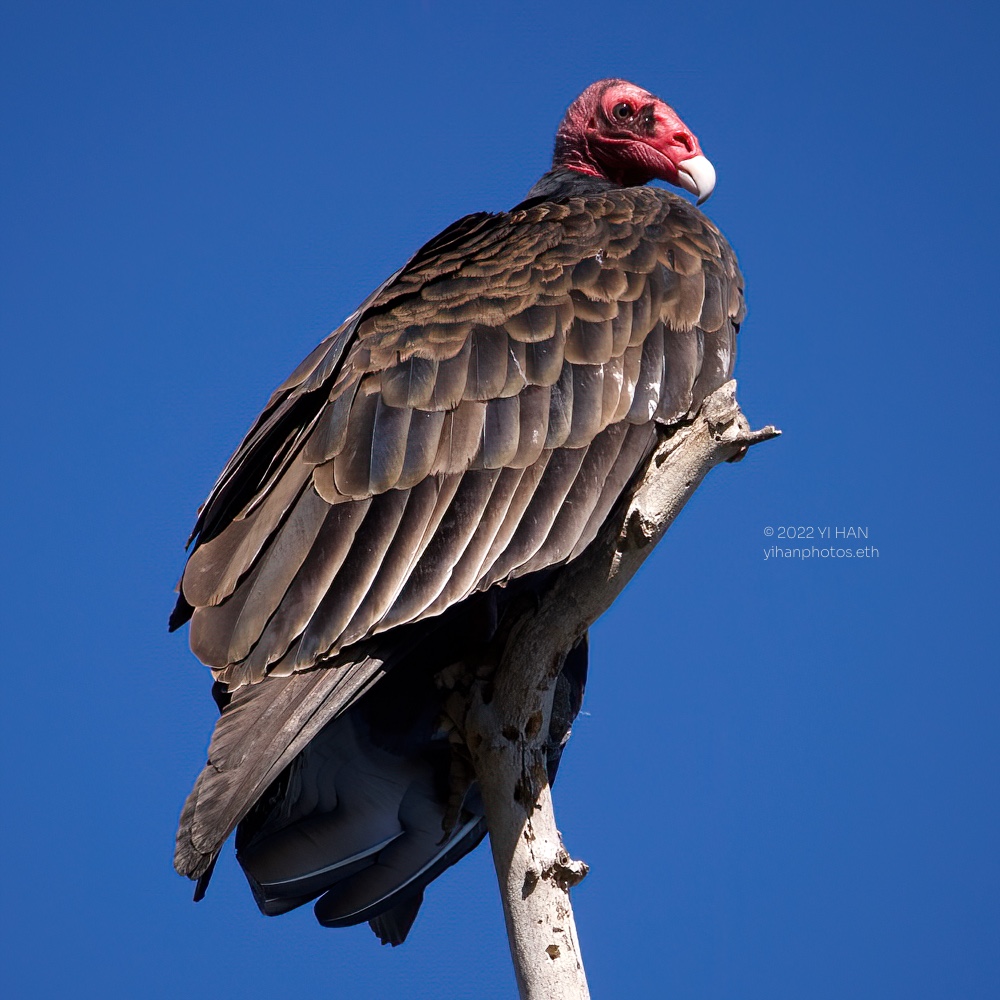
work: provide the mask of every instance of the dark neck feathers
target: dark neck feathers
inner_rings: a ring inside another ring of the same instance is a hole
[[[544,174],[526,195],[525,201],[537,199],[556,201],[571,197],[577,197],[600,193],[619,186],[602,177],[592,176],[564,167],[556,167]]]

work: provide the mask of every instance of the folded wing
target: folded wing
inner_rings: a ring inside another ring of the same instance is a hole
[[[658,189],[629,188],[527,206],[498,216],[470,215],[426,246],[313,353],[277,391],[227,467],[201,512],[172,625],[192,617],[191,647],[233,694],[214,736],[208,764],[186,805],[178,837],[177,870],[196,878],[206,872],[227,836],[277,777],[330,721],[347,712],[384,673],[391,643],[369,644],[387,632],[439,616],[475,594],[564,562],[585,549],[656,442],[656,427],[681,423],[731,374],[743,306],[742,283],[732,252],[712,224],[684,200]],[[369,850],[386,851],[376,824],[364,839]]]

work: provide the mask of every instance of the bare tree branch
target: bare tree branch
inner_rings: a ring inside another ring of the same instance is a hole
[[[546,744],[556,678],[569,651],[594,621],[606,611],[652,550],[709,470],[723,462],[740,460],[750,446],[780,434],[773,426],[752,432],[737,403],[732,380],[707,398],[695,419],[661,442],[629,496],[620,504],[595,541],[556,576],[535,607],[524,612],[512,626],[495,676],[476,689],[465,725],[465,738],[482,792],[521,1000],[578,1000],[589,996],[568,890],[587,874],[587,865],[569,858],[557,829],[546,772]]]

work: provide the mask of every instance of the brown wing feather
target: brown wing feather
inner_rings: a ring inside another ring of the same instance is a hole
[[[237,691],[216,725],[209,749],[209,762],[200,774],[182,810],[174,863],[179,872],[195,879],[206,873],[225,840],[268,785],[332,717],[354,702],[382,675],[383,662],[361,657],[358,662],[334,668],[269,679],[267,684],[245,686]]]
[[[682,199],[651,189],[626,189],[475,221],[468,233],[457,232],[443,251],[423,253],[355,317],[346,343],[343,329],[313,353],[272,400],[272,416],[312,392],[329,398],[317,411],[303,410],[310,427],[286,430],[299,445],[265,495],[252,494],[253,510],[233,517],[193,553],[181,586],[194,614],[196,645],[218,670],[249,660],[244,679],[260,678],[298,636],[308,633],[295,658],[300,670],[388,624],[402,624],[400,600],[416,616],[438,612],[470,591],[442,579],[461,562],[461,579],[495,579],[494,564],[513,574],[529,559],[497,551],[472,573],[472,526],[461,529],[463,488],[426,541],[441,564],[395,558],[392,572],[378,573],[392,538],[369,536],[382,530],[414,537],[426,529],[421,513],[413,524],[399,502],[400,517],[347,538],[347,549],[325,536],[344,532],[344,518],[323,518],[316,504],[352,505],[438,477],[479,469],[530,468],[547,452],[587,451],[605,428],[623,419],[632,424],[681,420],[732,372],[735,325],[742,313],[741,281],[731,253],[714,228]],[[541,495],[524,500],[550,529],[566,491],[552,485],[555,468],[585,461],[576,455],[559,458],[546,476],[534,477]],[[338,555],[310,572],[306,565],[311,545]],[[543,552],[579,551],[579,537],[543,548],[544,538],[531,540]],[[439,591],[427,603],[417,598],[416,579],[428,578]],[[225,664],[215,659],[225,627],[234,629]],[[512,503],[508,497],[495,515],[493,548]],[[242,474],[237,454],[224,477],[230,493]],[[357,546],[369,547],[360,578],[357,573]],[[297,500],[310,476],[316,487],[305,500]],[[238,616],[224,608],[227,598],[242,606]],[[599,491],[590,507],[606,507]],[[383,594],[368,601],[368,587]],[[245,441],[244,461],[253,456]]]

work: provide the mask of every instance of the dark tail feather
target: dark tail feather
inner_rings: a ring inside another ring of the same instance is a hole
[[[183,810],[177,868],[199,880],[198,895],[202,895],[220,846],[235,821],[237,854],[262,913],[275,916],[314,900],[316,917],[323,926],[338,927],[368,922],[383,944],[402,944],[416,917],[427,885],[478,845],[487,832],[483,806],[473,777],[447,723],[446,700],[459,692],[441,671],[458,665],[471,643],[468,633],[491,634],[467,608],[459,620],[446,615],[397,638],[389,655],[294,677],[270,679],[219,702],[224,712],[210,750],[210,762]],[[557,683],[546,750],[551,781],[581,702],[586,677],[587,648],[585,639],[568,655]]]
[[[359,662],[277,678],[236,691],[217,723],[209,750],[209,760],[183,807],[177,837],[174,866],[179,873],[198,880],[205,876],[229,834],[270,784],[330,719],[340,712],[380,676],[382,662],[362,657]]]
[[[373,919],[369,921],[369,925],[383,945],[399,946],[405,940],[414,922],[423,900],[423,891],[422,889],[410,898],[397,904]]]
[[[213,858],[207,869],[198,877],[193,897],[193,902],[200,902],[205,896],[219,856],[217,853]]]

